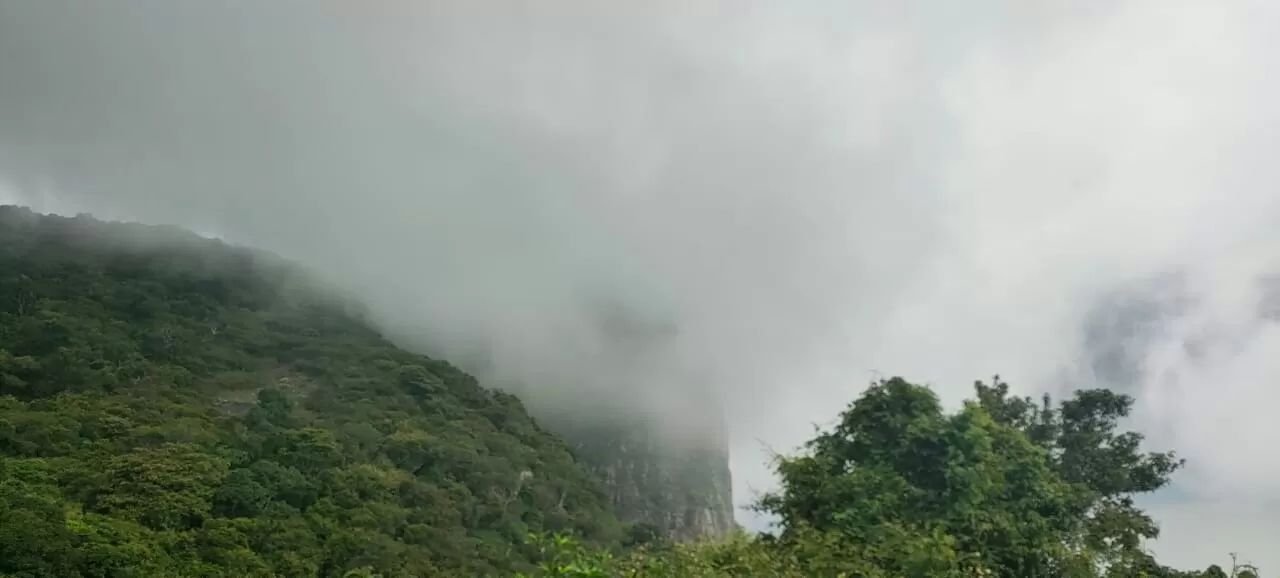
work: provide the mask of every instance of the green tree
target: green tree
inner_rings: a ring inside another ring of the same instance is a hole
[[[167,444],[153,449],[143,449],[109,459],[86,505],[90,511],[127,517],[155,530],[198,528],[212,512],[213,499],[228,472],[227,463],[188,444]]]
[[[1159,528],[1155,521],[1135,505],[1134,496],[1155,491],[1167,485],[1173,473],[1185,463],[1172,452],[1142,452],[1143,436],[1137,432],[1120,430],[1120,421],[1127,417],[1134,403],[1133,398],[1104,389],[1079,390],[1055,406],[1046,394],[1038,405],[1029,398],[1010,395],[1009,385],[997,377],[990,383],[975,383],[976,396],[982,407],[1000,423],[1020,429],[1034,443],[1045,450],[1050,465],[1061,478],[1076,488],[1081,499],[1074,506],[1076,517],[1081,520],[1079,541],[1103,562],[1118,564],[1128,559],[1142,560],[1142,542],[1159,537]]]
[[[874,384],[842,413],[838,426],[810,441],[807,454],[778,461],[782,490],[761,500],[761,510],[779,516],[784,529],[780,541],[795,543],[804,535],[801,529],[828,535],[847,558],[860,560],[892,575],[957,576],[980,570],[1018,578],[1081,575],[1088,563],[1073,541],[1083,521],[1073,515],[1081,493],[1053,472],[1047,455],[1018,430],[995,420],[979,404],[970,402],[957,414],[945,415],[937,396],[926,388],[895,378]],[[830,568],[831,571],[858,572],[858,568]]]
[[[63,506],[55,495],[50,495],[49,488],[40,488],[5,474],[6,464],[0,460],[0,572],[17,575],[48,576],[66,575],[71,571],[75,542],[73,534],[66,528]]]
[[[1230,575],[1216,565],[1203,572],[1177,570],[1164,566],[1139,547],[1155,523],[1129,501],[1133,494],[1161,487],[1181,463],[1170,453],[1140,453],[1140,436],[1118,430],[1132,400],[1103,390],[1084,391],[1058,406],[1010,396],[1006,383],[978,384],[976,398],[949,414],[930,390],[897,377],[874,384],[848,406],[833,429],[818,432],[802,454],[777,460],[782,489],[763,498],[757,507],[780,518],[781,531],[777,536],[735,537],[721,543],[675,544],[636,542],[636,547],[619,555],[586,546],[565,535],[537,537],[533,542],[542,558],[537,576],[601,576],[667,578],[757,577],[975,578],[979,577],[1060,578],[1257,578],[1256,569],[1233,562]]]

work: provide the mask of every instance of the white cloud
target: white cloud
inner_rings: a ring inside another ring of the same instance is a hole
[[[1193,303],[1132,355],[1140,369],[1138,424],[1192,461],[1182,486],[1191,504],[1160,507],[1168,536],[1158,547],[1173,562],[1202,566],[1246,544],[1225,525],[1275,536],[1280,525],[1249,505],[1274,501],[1277,469],[1251,449],[1280,441],[1271,413],[1275,328],[1256,319],[1257,275],[1276,270],[1277,253],[1276,78],[1266,60],[1274,47],[1267,25],[1280,7],[1251,1],[1016,2],[655,2],[624,5],[573,1],[534,9],[522,2],[406,2],[239,5],[131,0],[100,6],[65,0],[0,3],[0,159],[14,180],[51,179],[66,204],[225,233],[294,256],[363,291],[386,320],[460,354],[482,339],[502,371],[547,380],[635,387],[650,376],[601,361],[625,354],[592,333],[583,294],[624,292],[627,304],[668,314],[682,328],[669,364],[691,364],[728,394],[739,498],[769,483],[758,440],[785,451],[810,435],[810,422],[827,422],[877,371],[934,383],[950,401],[965,395],[972,380],[998,372],[1033,394],[1081,372],[1084,318],[1110,290],[1180,271]],[[1197,507],[1233,512],[1222,519],[1185,514]],[[1280,568],[1280,559],[1258,546],[1254,561]]]

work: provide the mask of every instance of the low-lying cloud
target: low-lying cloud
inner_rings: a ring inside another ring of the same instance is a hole
[[[878,372],[931,382],[951,402],[965,396],[972,380],[998,372],[1029,394],[1116,379],[1142,401],[1136,421],[1160,447],[1174,447],[1191,461],[1175,493],[1152,503],[1167,535],[1156,548],[1171,562],[1202,566],[1234,550],[1280,568],[1267,541],[1280,527],[1269,513],[1280,468],[1255,450],[1280,441],[1270,380],[1280,375],[1279,337],[1262,278],[1279,270],[1275,150],[1278,97],[1269,29],[1280,7],[1257,1],[1160,1],[654,2],[299,2],[0,0],[0,169],[8,196],[41,209],[178,224],[290,255],[362,294],[387,328],[452,356],[484,354],[498,376],[579,388],[651,390],[688,379],[712,384],[726,400],[739,501],[770,485],[760,441],[785,451],[810,435],[811,422],[826,422]],[[675,332],[643,357],[600,330],[599,303]]]

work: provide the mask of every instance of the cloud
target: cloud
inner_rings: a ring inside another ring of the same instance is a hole
[[[652,2],[627,5],[570,0],[536,7],[527,2],[200,2],[0,2],[0,167],[14,194],[45,208],[184,225],[293,256],[366,296],[386,327],[459,358],[484,350],[496,374],[546,384],[647,391],[697,378],[719,388],[732,429],[737,496],[770,485],[760,441],[787,451],[832,417],[877,372],[929,381],[952,403],[967,394],[970,381],[997,372],[1030,394],[1094,381],[1089,361],[1097,342],[1122,347],[1141,406],[1134,423],[1192,460],[1177,501],[1154,504],[1169,537],[1157,546],[1173,562],[1202,566],[1243,545],[1224,526],[1268,536],[1280,529],[1252,505],[1273,502],[1276,468],[1250,448],[1280,440],[1271,412],[1275,327],[1257,315],[1262,276],[1277,269],[1275,128],[1277,84],[1266,61],[1275,6],[1249,1],[1015,2]],[[1124,341],[1113,327],[1085,339],[1107,295],[1132,286],[1138,303],[1169,291],[1164,276],[1176,276],[1187,304],[1152,317],[1143,339]],[[637,356],[631,343],[600,334],[597,304],[603,299],[645,321],[679,328],[662,346]],[[1198,507],[1235,512],[1206,532],[1185,512]],[[1255,562],[1278,567],[1259,546]],[[674,423],[692,419],[668,407]]]

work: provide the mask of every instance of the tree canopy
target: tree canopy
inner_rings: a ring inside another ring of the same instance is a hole
[[[325,293],[304,290],[299,273],[275,258],[176,230],[55,217],[0,207],[0,575],[12,577],[141,576],[340,576],[363,569],[380,576],[507,575],[530,568],[536,552],[524,542],[529,532],[568,532],[599,545],[613,545],[623,536],[599,481],[577,464],[566,445],[536,424],[516,397],[486,389],[449,363],[396,348],[361,320],[358,309]]]
[[[872,384],[841,413],[835,427],[817,433],[801,454],[777,459],[780,490],[762,497],[756,508],[780,520],[775,535],[742,536],[722,544],[668,545],[617,559],[562,539],[551,539],[543,574],[557,576],[733,576],[918,578],[1167,578],[1252,577],[1257,570],[1234,562],[1230,573],[1215,565],[1204,571],[1179,571],[1158,564],[1144,547],[1158,535],[1158,524],[1134,504],[1134,497],[1164,487],[1182,463],[1173,453],[1144,451],[1140,434],[1120,429],[1134,399],[1108,390],[1081,390],[1058,402],[1013,396],[1004,381],[976,382],[973,398],[949,414],[930,388],[895,377]]]

